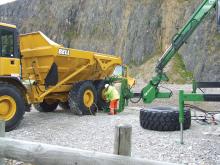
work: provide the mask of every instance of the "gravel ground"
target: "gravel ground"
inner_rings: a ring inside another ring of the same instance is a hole
[[[190,129],[184,132],[184,138],[185,144],[180,146],[179,139],[179,132],[161,132],[145,130],[140,127],[139,122],[139,111],[140,107],[147,107],[141,103],[137,105],[132,104],[123,112],[115,116],[109,116],[104,113],[99,113],[95,116],[87,116],[79,117],[58,109],[58,111],[51,113],[40,113],[33,109],[32,112],[26,114],[22,123],[18,129],[5,134],[7,137],[31,141],[52,144],[88,150],[91,150],[108,153],[113,153],[114,133],[114,126],[122,123],[131,124],[133,129],[132,138],[132,156],[161,161],[201,165],[216,165],[220,164],[220,136],[216,135],[204,134],[211,129],[211,125],[202,125],[194,121],[193,121]],[[160,105],[177,105],[178,101],[175,96],[174,99],[157,101],[151,106]],[[209,107],[209,109],[218,110],[219,104],[209,104],[203,107]],[[24,164],[14,161],[10,161],[7,165],[19,165]],[[170,88],[179,89],[178,86],[171,85]],[[213,129],[219,129],[219,125],[215,125]],[[190,89],[189,86],[185,86],[185,89]],[[177,92],[173,93],[176,97]]]

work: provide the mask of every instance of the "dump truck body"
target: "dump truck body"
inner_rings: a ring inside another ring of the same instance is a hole
[[[22,79],[27,81],[31,80],[35,81],[30,94],[30,102],[40,102],[44,100],[42,99],[48,98],[52,99],[53,98],[63,101],[67,99],[66,93],[70,90],[74,83],[87,80],[100,80],[104,79],[112,74],[116,66],[122,64],[121,58],[114,56],[92,52],[66,48],[52,41],[48,38],[41,32],[36,32],[27,34],[20,35],[20,48],[22,56]],[[43,94],[55,86],[57,87],[45,95]],[[60,84],[58,83],[63,82]]]

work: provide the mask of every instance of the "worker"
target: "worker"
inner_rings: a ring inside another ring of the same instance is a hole
[[[113,115],[117,114],[117,105],[119,98],[119,94],[116,88],[115,87],[108,84],[105,84],[105,92],[104,94],[107,102],[110,102],[110,107],[109,105],[110,111],[109,115]]]

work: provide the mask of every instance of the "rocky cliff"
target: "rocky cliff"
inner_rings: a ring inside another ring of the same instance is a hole
[[[18,0],[15,2],[0,6],[0,21],[15,24],[17,25],[21,33],[36,31],[41,30],[53,40],[66,46],[79,49],[97,51],[103,53],[107,53],[119,55],[123,57],[125,63],[138,66],[140,65],[144,66],[145,72],[152,71],[153,65],[146,66],[146,61],[156,55],[161,54],[168,46],[173,35],[177,32],[176,28],[181,27],[190,16],[197,6],[203,0],[111,0],[23,0]],[[215,15],[214,10],[193,35],[186,45],[178,52],[183,59],[186,68],[193,72],[197,80],[208,81],[220,81],[220,53],[218,52],[220,45],[220,35],[215,32],[216,28]],[[176,74],[174,68],[172,73]]]

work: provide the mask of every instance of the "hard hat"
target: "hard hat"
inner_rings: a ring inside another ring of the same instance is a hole
[[[109,84],[105,84],[105,88],[108,88],[109,86]]]

